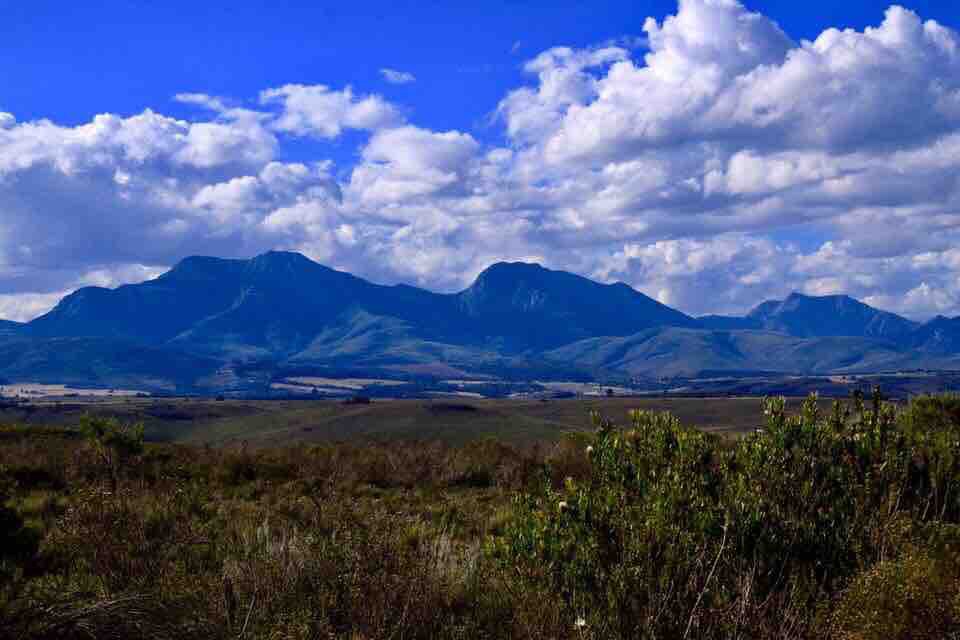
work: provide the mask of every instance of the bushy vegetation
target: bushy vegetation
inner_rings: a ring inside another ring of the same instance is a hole
[[[595,416],[595,430],[523,448],[485,439],[457,447],[429,442],[360,442],[268,449],[144,445],[139,429],[89,418],[79,431],[13,427],[0,430],[0,638],[135,638],[823,638],[852,639],[960,637],[960,397],[923,397],[899,409],[875,396],[870,402],[857,397],[826,413],[813,398],[792,416],[780,398],[764,402],[765,427],[737,440],[723,439],[683,425],[666,413],[634,412],[624,428]]]

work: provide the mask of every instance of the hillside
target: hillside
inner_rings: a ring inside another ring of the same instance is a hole
[[[692,318],[660,303],[622,283],[602,284],[566,272],[549,270],[535,264],[515,263],[497,263],[481,273],[472,286],[457,295],[457,301],[468,322],[489,339],[500,342],[509,349],[516,351],[545,349],[593,336],[628,335],[642,329],[660,326],[694,327],[697,323]]]
[[[21,332],[25,326],[20,323],[0,319],[0,336],[15,335]]]
[[[150,390],[245,391],[264,389],[276,376],[349,370],[354,375],[432,379],[474,377],[517,379],[612,379],[752,372],[817,373],[955,367],[960,355],[960,321],[939,317],[924,326],[845,296],[814,297],[797,294],[760,304],[744,317],[710,316],[695,319],[621,283],[602,284],[577,275],[524,263],[495,263],[460,293],[437,293],[405,285],[384,286],[316,263],[297,253],[270,252],[248,260],[188,257],[157,279],[112,289],[88,287],[66,296],[52,311],[27,324],[0,322],[0,376],[35,381],[134,386]]]
[[[625,337],[591,339],[575,343],[547,353],[546,357],[559,362],[575,363],[599,371],[616,371],[643,377],[668,376],[695,377],[706,375],[737,375],[767,373],[797,374],[852,373],[927,368],[953,368],[960,365],[960,358],[938,358],[924,355],[884,342],[855,337],[802,338],[766,331],[710,331],[675,328],[660,328]]]
[[[794,293],[784,300],[767,301],[756,307],[747,315],[747,320],[758,323],[758,328],[799,337],[855,336],[894,341],[906,339],[919,325],[895,314],[876,309],[845,295],[836,295],[815,297]]]
[[[150,347],[131,341],[92,337],[30,338],[14,337],[0,340],[0,377],[12,380],[56,384],[73,384],[83,386],[142,388],[172,392],[193,390],[201,378],[213,374],[221,365],[218,361],[175,350]]]
[[[911,337],[912,346],[926,353],[941,354],[953,354],[960,353],[960,317],[950,319],[942,316],[938,316],[924,325],[916,329]]]

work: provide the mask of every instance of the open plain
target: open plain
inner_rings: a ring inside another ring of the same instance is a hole
[[[31,402],[0,409],[0,423],[75,425],[84,414],[116,419],[124,423],[143,422],[148,441],[259,445],[289,445],[301,442],[339,442],[362,439],[391,440],[439,440],[454,444],[490,437],[517,444],[557,440],[565,433],[592,429],[592,412],[621,424],[627,423],[630,410],[670,411],[684,424],[713,432],[734,434],[752,431],[762,422],[761,398],[611,398],[539,400],[514,400],[459,398],[384,400],[373,400],[367,405],[334,400],[230,400],[167,398],[119,398],[69,402]],[[800,406],[800,398],[788,401],[791,410]],[[830,403],[825,399],[821,403],[825,409]]]

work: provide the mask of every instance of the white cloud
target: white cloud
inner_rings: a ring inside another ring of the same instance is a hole
[[[626,59],[628,54],[624,49],[612,47],[583,51],[577,51],[567,47],[556,47],[540,54],[523,67],[527,72],[538,74],[539,87],[535,90],[526,87],[512,91],[499,105],[498,111],[506,121],[508,132],[513,138],[522,141],[535,141],[554,131],[571,106],[585,103],[596,96],[598,80],[587,71]]]
[[[125,284],[141,282],[155,278],[166,271],[165,267],[136,264],[123,264],[121,265],[102,265],[68,281],[68,286],[61,290],[38,293],[19,292],[15,293],[0,293],[0,318],[23,322],[28,321],[49,311],[64,297],[78,288],[90,286],[113,288]],[[0,268],[0,276],[4,272]]]
[[[388,68],[381,68],[380,73],[388,83],[401,85],[415,82],[416,78],[412,73],[400,71]]]
[[[379,96],[321,85],[294,84],[262,91],[254,108],[243,108],[243,99],[184,92],[174,99],[198,107],[198,120],[180,120],[149,110],[129,117],[106,113],[73,128],[44,120],[19,123],[10,113],[0,115],[0,316],[27,318],[63,291],[89,282],[120,282],[144,276],[138,265],[168,265],[187,254],[250,255],[269,248],[295,249],[335,266],[384,282],[406,281],[449,291],[465,285],[485,266],[500,259],[534,260],[608,281],[622,280],[689,313],[742,312],[763,299],[799,292],[844,292],[909,315],[960,314],[960,127],[960,39],[954,31],[893,6],[878,26],[861,31],[828,29],[812,41],[795,42],[769,19],[732,0],[682,0],[675,15],[642,24],[646,52],[635,52],[637,37],[584,49],[553,47],[526,63],[530,85],[512,88],[495,108],[508,140],[507,146],[484,145],[467,131],[439,131],[405,122],[402,109]],[[328,145],[351,144],[352,160],[338,167],[325,159]]]
[[[181,103],[192,105],[208,109],[217,112],[224,112],[228,110],[225,102],[220,98],[201,93],[179,93],[174,96],[174,100]]]
[[[275,129],[303,136],[309,135],[324,138],[334,138],[340,135],[345,128],[371,131],[397,124],[403,119],[395,107],[378,95],[355,96],[350,86],[340,91],[334,91],[323,85],[310,85],[290,84],[279,88],[266,90],[261,93],[261,102],[266,105],[279,104],[282,110],[280,115],[273,125]]]
[[[167,117],[147,109],[141,114],[125,118],[110,114],[97,115],[91,122],[75,127],[63,127],[46,120],[27,122],[0,129],[0,175],[30,169],[37,166],[46,166],[66,175],[125,164],[140,166],[151,164],[184,165],[203,169],[238,163],[258,164],[271,160],[276,146],[275,136],[263,128],[258,118],[250,117],[220,121],[192,123]]]
[[[39,293],[0,294],[0,318],[20,322],[27,322],[49,311],[65,296],[73,290],[67,289],[62,291]]]
[[[385,205],[396,204],[413,197],[429,195],[461,187],[470,163],[479,149],[479,145],[470,135],[455,131],[439,133],[409,126],[376,132],[362,152],[363,162],[354,169],[349,187],[351,193],[364,203]]]
[[[640,150],[711,141],[736,146],[846,150],[919,144],[960,124],[960,61],[957,35],[900,7],[891,7],[882,25],[862,32],[827,30],[814,41],[794,45],[775,23],[732,0],[684,0],[678,13],[660,23],[650,18],[644,27],[651,47],[642,65],[630,60],[617,61],[605,76],[592,79],[597,97],[586,105],[561,96],[548,102],[551,107],[561,107],[565,115],[562,125],[542,143],[547,157],[555,162],[580,158],[602,161],[636,153]],[[525,128],[510,131],[519,138]]]

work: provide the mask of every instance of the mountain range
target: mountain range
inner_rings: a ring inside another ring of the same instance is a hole
[[[410,378],[487,377],[514,379],[611,379],[773,373],[861,373],[888,370],[960,368],[960,318],[938,317],[923,325],[844,296],[811,297],[795,293],[785,299],[762,302],[744,317],[720,316],[690,317],[621,283],[603,284],[566,272],[525,263],[497,263],[484,270],[469,288],[454,294],[437,293],[406,285],[384,286],[320,265],[297,253],[271,252],[246,260],[190,256],[156,279],[113,289],[87,287],[68,295],[50,312],[26,324],[0,321],[0,377],[27,381],[120,386],[169,391],[213,391],[256,388],[285,375],[355,375]]]

